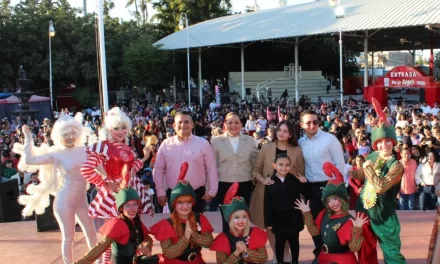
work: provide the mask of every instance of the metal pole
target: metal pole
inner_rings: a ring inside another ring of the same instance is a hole
[[[244,72],[245,71],[244,56],[244,43],[242,43],[241,46],[241,81],[242,87],[241,92],[242,96],[242,100],[245,100],[245,95],[246,97],[245,90]]]
[[[87,16],[87,0],[83,0],[83,6],[84,10],[83,13],[84,11],[84,16]]]
[[[373,84],[375,80],[375,76],[374,67],[375,69],[374,64],[374,51],[372,51],[372,82]]]
[[[102,108],[106,114],[109,110],[108,95],[107,84],[106,60],[105,50],[104,27],[104,23],[103,19],[104,15],[103,13],[104,9],[103,2],[105,0],[98,0],[98,27],[99,43],[100,59],[101,81],[103,96],[102,94],[103,101],[103,103]]]
[[[430,74],[428,75],[433,76],[434,76],[434,44],[434,39],[433,32],[431,29],[430,36],[430,61],[429,59]]]
[[[342,41],[342,37],[341,22],[341,18],[338,19],[339,29],[339,43],[340,61],[340,93],[341,107],[343,107],[344,100],[343,99],[343,56],[342,51],[343,53]]]
[[[52,77],[52,63],[51,46],[51,38],[52,38],[49,33],[49,75],[51,76],[49,76],[50,100],[51,103],[50,103],[52,111],[53,111],[53,94]]]
[[[176,81],[176,77],[174,73],[173,80],[173,97],[175,102],[177,99],[177,94]],[[173,49],[173,67],[175,67],[175,52]]]
[[[188,88],[188,107],[192,106],[191,105],[191,96],[190,79],[190,61],[189,44],[189,32],[188,19],[186,13],[185,16],[186,23],[187,47],[187,68]]]
[[[298,49],[299,41],[297,36],[295,44],[295,67],[295,99],[296,103],[299,103],[299,95],[298,78]]]
[[[368,31],[366,31],[366,35],[364,39],[364,88],[368,86],[368,69],[369,71],[368,64]]]
[[[199,69],[198,80],[199,88],[200,104],[203,109],[203,91],[202,74],[202,58],[201,53],[202,55],[201,47],[199,47],[198,58],[198,65]]]

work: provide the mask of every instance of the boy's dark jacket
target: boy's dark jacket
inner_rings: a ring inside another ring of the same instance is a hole
[[[304,226],[303,217],[301,211],[295,208],[295,201],[300,198],[300,194],[305,195],[306,184],[302,183],[293,175],[289,173],[285,178],[284,183],[274,174],[271,178],[274,182],[274,184],[265,186],[264,203],[264,213],[265,227],[272,226],[272,232],[276,233],[281,232],[286,233],[299,232],[303,230]]]

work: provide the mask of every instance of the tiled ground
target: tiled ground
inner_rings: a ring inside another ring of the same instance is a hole
[[[5,264],[62,264],[60,256],[60,246],[61,236],[59,231],[37,232],[35,222],[15,222],[13,223],[0,223],[0,263]],[[426,263],[427,250],[435,212],[408,211],[404,212],[397,212],[402,225],[401,235],[402,241],[402,252],[407,259],[408,264],[419,264]],[[312,259],[312,249],[313,243],[309,234],[304,230],[300,237],[301,250],[300,255],[300,264],[310,263]],[[86,243],[79,226],[75,235],[74,246],[74,255],[77,258],[87,251]],[[206,213],[213,226],[217,233],[221,228],[220,213]],[[202,250],[204,258],[207,263],[215,263],[215,254],[207,250]],[[151,218],[144,216],[145,223],[149,226],[155,223],[160,219],[167,216],[158,214]],[[155,242],[153,252],[160,252],[160,248],[157,242]],[[272,251],[268,245],[269,259],[272,260]],[[382,258],[381,252],[378,253],[381,260]]]

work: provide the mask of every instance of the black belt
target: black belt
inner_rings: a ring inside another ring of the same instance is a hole
[[[200,251],[197,251],[195,250],[191,252],[185,252],[181,255],[176,258],[182,261],[186,261],[191,262],[195,261],[196,258],[200,255]]]
[[[324,254],[335,253],[344,253],[348,251],[349,251],[349,249],[348,245],[329,245],[323,244],[322,247],[322,251]]]
[[[318,182],[308,182],[311,184],[315,186],[321,186],[319,187],[323,186],[326,186],[328,182],[326,181],[322,181]]]

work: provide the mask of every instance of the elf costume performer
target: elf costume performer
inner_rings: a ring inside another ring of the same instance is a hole
[[[329,180],[322,193],[322,198],[325,208],[320,212],[315,220],[310,212],[309,201],[306,203],[302,199],[295,202],[297,206],[296,208],[302,211],[305,225],[312,236],[321,235],[323,240],[323,246],[321,252],[318,257],[319,264],[357,264],[358,262],[355,254],[363,244],[362,227],[367,221],[367,217],[362,217],[358,214],[356,219],[348,213],[348,196],[343,177],[339,170],[333,164],[326,162],[323,166],[324,172],[331,178],[334,173],[335,178]]]
[[[366,161],[363,165],[364,168],[363,173],[353,174],[353,177],[365,181],[360,194],[360,207],[356,210],[367,214],[370,220],[371,228],[378,239],[384,255],[384,262],[387,264],[403,264],[407,262],[400,251],[401,246],[400,233],[400,225],[396,213],[396,198],[401,186],[401,180],[403,173],[403,167],[396,157],[393,153],[393,149],[397,141],[394,127],[390,125],[386,116],[377,100],[373,98],[373,106],[378,116],[378,121],[372,132],[371,139],[373,152],[367,156]]]
[[[215,239],[213,244],[210,249],[211,250],[216,251],[216,257],[217,263],[222,264],[249,263],[265,263],[268,257],[266,249],[266,243],[268,238],[266,232],[257,227],[251,227],[250,224],[249,210],[243,197],[239,197],[235,196],[238,190],[239,185],[236,181],[229,189],[224,198],[224,203],[221,207],[225,221],[229,223],[230,230],[227,232],[220,233]]]
[[[197,264],[204,264],[205,262],[202,257],[201,252],[202,247],[207,249],[212,245],[213,239],[212,233],[213,229],[207,218],[203,214],[195,213],[191,210],[195,204],[195,192],[193,188],[188,182],[184,180],[188,169],[188,163],[184,162],[182,165],[177,185],[172,189],[170,197],[170,203],[173,209],[170,218],[162,220],[151,227],[152,233],[160,243],[163,252],[160,257],[160,263],[171,264],[182,264],[186,263]]]
[[[119,191],[116,195],[116,208],[118,208],[119,216],[106,222],[100,229],[103,237],[91,250],[75,263],[78,264],[91,264],[104,253],[107,249],[111,247],[111,264],[118,264],[149,263],[154,263],[151,255],[153,241],[149,236],[149,231],[140,220],[139,213],[141,206],[141,201],[137,191],[131,188],[126,188]]]
[[[434,224],[429,245],[428,255],[428,259],[427,264],[440,264],[440,234],[439,230],[440,226],[440,206],[438,206],[437,209],[436,220]],[[438,183],[434,186],[436,186],[436,190],[435,192],[437,196],[440,196],[440,184]]]

